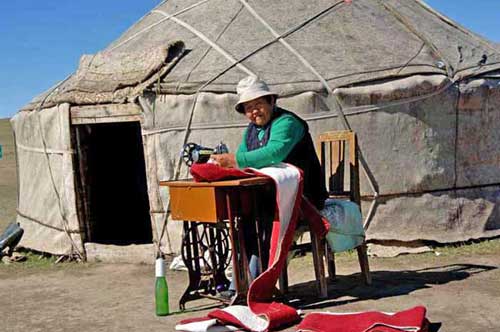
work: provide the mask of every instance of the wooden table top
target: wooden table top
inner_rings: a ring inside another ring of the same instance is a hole
[[[271,183],[271,179],[267,177],[252,177],[248,178],[229,180],[209,182],[196,182],[192,180],[168,181],[160,181],[159,184],[160,186],[175,187],[227,187],[248,186],[261,185]]]

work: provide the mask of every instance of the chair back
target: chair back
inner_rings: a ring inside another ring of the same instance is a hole
[[[331,131],[320,134],[319,139],[319,147],[318,147],[321,165],[328,191],[331,198],[346,198],[360,205],[359,165],[358,158],[358,150],[356,134],[353,131],[347,130],[345,131]]]

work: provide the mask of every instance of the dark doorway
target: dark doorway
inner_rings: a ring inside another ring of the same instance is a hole
[[[147,191],[145,163],[140,126],[140,122],[124,122],[122,123],[110,123],[73,126],[75,145],[77,147],[76,162],[78,166],[77,179],[79,216],[85,232],[84,241],[105,244],[123,245],[152,243],[152,231],[149,212],[149,203]]]

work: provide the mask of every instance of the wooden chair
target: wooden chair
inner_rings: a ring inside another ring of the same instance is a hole
[[[351,131],[334,131],[322,133],[319,137],[319,151],[322,170],[325,177],[330,197],[338,199],[348,199],[360,205],[359,167],[357,154],[358,150],[355,133]],[[324,298],[328,296],[327,291],[327,280],[325,276],[325,268],[324,263],[327,262],[329,278],[331,281],[335,279],[336,273],[334,254],[328,246],[325,239],[319,239],[313,232],[309,232],[311,240],[311,243],[296,245],[292,246],[291,250],[303,250],[304,248],[311,249],[313,258],[317,290],[320,297]],[[364,242],[356,248],[362,276],[364,281],[367,285],[371,284],[371,278],[366,247],[366,243]],[[288,289],[288,285],[287,266],[285,266],[279,280],[280,289],[283,293],[287,293]],[[345,177],[345,172],[349,170],[349,180],[346,184]]]
[[[320,162],[322,166],[322,170],[325,177],[330,198],[343,199],[348,199],[361,206],[359,175],[358,148],[356,134],[352,131],[331,131],[320,134],[319,139],[319,146]],[[362,276],[366,285],[371,284],[371,278],[366,247],[366,243],[364,242],[356,248]],[[335,279],[336,272],[334,254],[327,246],[325,252],[327,256],[328,269],[330,280]],[[346,183],[346,171],[349,171],[348,183]]]

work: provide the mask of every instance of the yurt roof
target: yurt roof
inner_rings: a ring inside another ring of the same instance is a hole
[[[326,85],[332,89],[370,81],[420,74],[442,74],[457,80],[500,69],[500,52],[498,46],[471,32],[435,11],[420,0],[363,0],[339,1],[317,0],[300,1],[280,0],[170,0],[163,2],[140,20],[104,50],[95,55],[83,56],[77,72],[57,86],[34,99],[25,109],[34,109],[43,101],[44,105],[68,102],[75,104],[89,104],[125,101],[139,94],[146,88],[161,79],[161,90],[165,93],[194,93],[200,90],[219,93],[234,92],[236,83],[251,72],[266,80],[273,89],[281,94],[293,94],[305,91],[321,91]]]

